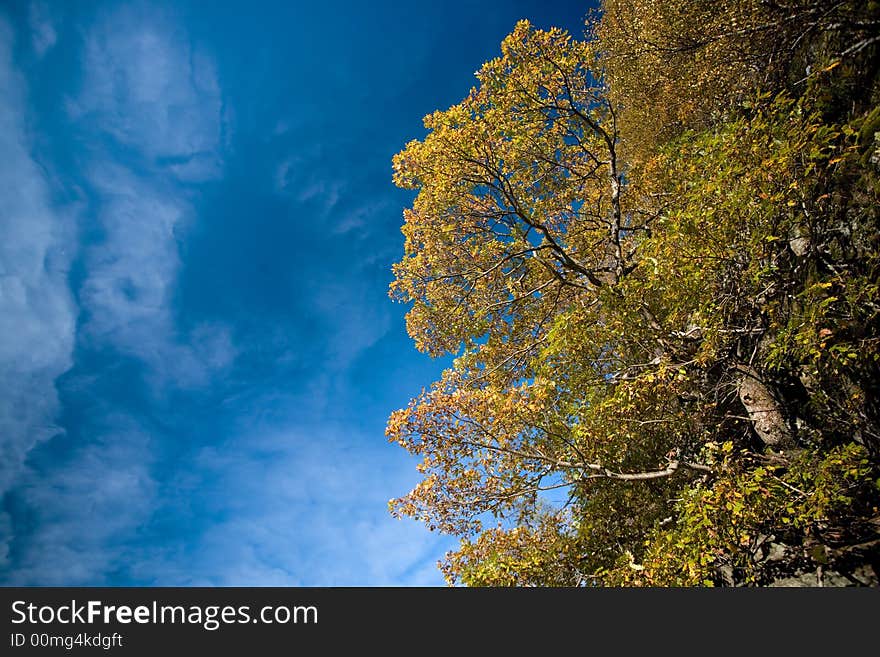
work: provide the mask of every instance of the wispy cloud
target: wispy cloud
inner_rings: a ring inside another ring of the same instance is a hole
[[[129,581],[170,586],[267,586],[436,585],[442,582],[436,567],[438,540],[415,523],[392,519],[385,510],[389,492],[412,484],[411,463],[363,454],[363,436],[326,426],[313,433],[303,428],[280,430],[254,429],[198,451],[177,472],[160,483],[150,476],[152,441],[130,418],[109,416],[106,421],[113,429],[97,430],[97,441],[77,453],[61,468],[31,470],[15,502],[30,507],[39,529],[16,544],[17,566],[8,583],[31,585],[107,584],[114,573]],[[167,512],[186,527],[173,541],[146,540]]]
[[[408,361],[381,362],[401,346],[402,329],[385,295],[389,247],[400,236],[384,215],[397,202],[382,191],[388,172],[370,159],[383,148],[363,133],[367,117],[340,135],[336,118],[320,123],[321,97],[277,120],[302,95],[302,83],[280,83],[266,94],[258,85],[282,79],[293,60],[309,69],[307,79],[324,80],[341,66],[306,55],[273,32],[274,44],[227,12],[211,13],[210,25],[187,31],[183,20],[206,9],[153,1],[109,2],[73,9],[38,0],[16,16],[22,72],[11,57],[13,30],[0,21],[0,228],[0,485],[6,515],[0,512],[0,582],[20,584],[217,584],[268,585],[437,584],[436,560],[446,543],[413,522],[396,521],[387,514],[386,501],[415,484],[414,464],[382,439],[384,407],[400,386],[390,378],[411,376]],[[259,67],[228,51],[257,55]],[[79,199],[74,211],[57,203],[71,197]],[[371,96],[369,85],[362,84],[354,99]]]
[[[197,182],[217,177],[222,171],[221,145],[224,113],[222,96],[215,66],[210,56],[191,41],[184,30],[154,7],[136,3],[118,8],[101,16],[86,37],[83,59],[85,78],[81,93],[69,103],[70,113],[144,157],[150,165],[167,170],[180,181]]]
[[[173,295],[180,268],[179,237],[195,213],[183,184],[215,179],[222,173],[223,104],[214,64],[172,21],[143,4],[120,8],[101,17],[85,38],[85,78],[80,94],[70,104],[70,113],[84,132],[95,134],[106,143],[88,167],[87,179],[99,198],[98,218],[104,238],[87,249],[87,276],[81,291],[87,318],[86,333],[92,344],[106,343],[145,362],[154,381],[188,386],[206,383],[210,374],[229,365],[235,354],[228,327],[205,324],[183,336],[175,326]],[[141,162],[137,169],[117,163],[127,153]]]
[[[368,437],[325,426],[312,433],[306,429],[245,431],[231,440],[200,450],[190,467],[178,477],[178,484],[168,486],[168,495],[189,495],[197,513],[216,519],[200,536],[186,566],[160,551],[148,556],[138,567],[142,573],[158,574],[163,583],[183,585],[424,585],[441,583],[436,567],[437,539],[415,523],[393,520],[387,513],[386,506],[390,491],[412,484],[411,464],[368,451],[374,456],[365,456],[364,442]]]
[[[345,192],[345,183],[342,179],[330,177],[321,174],[319,164],[323,156],[323,147],[318,147],[304,152],[289,156],[281,160],[276,166],[274,176],[274,186],[277,193],[287,196],[302,204],[310,204],[319,210],[319,217],[323,219],[336,208]]]
[[[0,16],[0,152],[4,153],[0,161],[0,235],[0,342],[0,466],[0,495],[6,492],[21,472],[26,455],[38,443],[60,432],[54,423],[59,407],[54,380],[71,366],[76,317],[67,282],[67,269],[72,255],[71,225],[67,217],[53,210],[48,186],[41,169],[31,156],[31,147],[25,131],[25,84],[12,62],[13,31]],[[0,553],[5,552],[4,544],[9,540],[8,521],[0,519]]]
[[[87,249],[87,275],[80,292],[86,319],[83,338],[96,347],[112,346],[124,354],[138,358],[148,366],[147,375],[158,385],[171,383],[186,387],[206,383],[211,373],[221,370],[232,362],[235,352],[228,326],[202,324],[188,334],[181,335],[175,325],[172,303],[180,265],[177,233],[191,217],[191,208],[175,196],[173,188],[162,190],[155,182],[142,180],[130,171],[109,162],[99,162],[88,176],[102,201],[99,218],[104,238]]]
[[[9,584],[30,585],[95,585],[106,583],[109,574],[127,567],[127,562],[138,549],[136,542],[139,527],[149,519],[155,504],[155,484],[149,470],[152,459],[150,437],[132,418],[110,412],[93,431],[88,445],[73,452],[66,462],[43,468],[37,464],[29,469],[14,494],[13,503],[28,507],[35,530],[16,542],[16,568],[9,578]]]
[[[149,469],[155,433],[111,404],[92,404],[86,429],[62,460],[40,462],[35,444],[58,433],[52,421],[60,408],[53,381],[71,366],[75,336],[80,346],[134,358],[154,392],[199,386],[230,365],[237,354],[229,327],[212,321],[181,328],[174,313],[174,296],[181,265],[178,243],[183,230],[196,216],[190,184],[216,178],[222,173],[223,109],[216,73],[211,62],[172,21],[145,5],[132,5],[103,13],[85,34],[81,92],[67,104],[74,129],[90,144],[81,170],[92,197],[90,212],[82,217],[90,233],[101,237],[81,246],[80,325],[70,296],[67,271],[76,240],[53,208],[40,169],[30,157],[24,131],[25,89],[10,60],[11,27],[0,22],[0,195],[4,202],[0,223],[5,238],[0,244],[0,386],[0,492],[35,519],[35,528],[12,536],[16,520],[0,516],[1,556],[9,560],[14,545],[15,569],[0,560],[0,569],[11,582],[34,584],[97,584],[135,554],[123,544],[153,512],[155,483]]]
[[[390,210],[390,203],[385,199],[378,199],[371,202],[366,203],[345,213],[334,228],[333,232],[338,235],[347,235],[353,233],[359,233],[369,228],[370,222],[375,221],[376,217],[382,213]]]
[[[55,45],[58,37],[54,22],[48,7],[44,2],[38,1],[32,1],[28,8],[28,21],[31,32],[31,43],[34,51],[38,58],[42,57]]]
[[[334,374],[346,369],[361,352],[374,344],[389,330],[391,323],[390,313],[385,306],[383,297],[377,295],[364,284],[352,281],[336,281],[330,280],[316,287],[312,303],[327,321],[326,352],[328,365]],[[379,301],[381,305],[374,302]]]

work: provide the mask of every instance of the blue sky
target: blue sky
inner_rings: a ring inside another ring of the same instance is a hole
[[[391,157],[410,139],[424,136],[420,118],[465,96],[481,63],[497,54],[501,40],[520,18],[581,33],[584,2],[248,2],[11,2],[0,7],[0,406],[0,583],[8,585],[442,585],[436,563],[456,542],[387,515],[387,500],[407,492],[418,479],[413,460],[383,437],[385,418],[438,376],[445,363],[417,354],[404,330],[404,308],[386,298],[391,265],[402,253],[401,212],[413,196],[391,185]]]

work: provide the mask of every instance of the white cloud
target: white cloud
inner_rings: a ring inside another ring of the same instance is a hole
[[[165,494],[177,496],[193,494],[210,505],[206,515],[223,518],[204,529],[185,568],[180,559],[158,552],[137,566],[142,572],[157,575],[163,585],[285,586],[436,585],[443,583],[435,563],[450,546],[450,540],[430,533],[418,523],[394,520],[387,512],[387,499],[412,485],[413,465],[406,459],[387,459],[387,454],[365,455],[362,442],[371,439],[366,436],[355,436],[324,426],[316,436],[300,428],[264,434],[257,428],[221,445],[203,448],[187,472]],[[189,473],[199,473],[194,481]]]
[[[81,292],[90,314],[89,327],[95,338],[128,341],[131,348],[136,350],[138,343],[151,342],[158,328],[163,334],[169,330],[169,326],[156,326],[168,323],[167,310],[169,288],[175,279],[180,261],[173,232],[187,211],[169,195],[160,195],[126,169],[108,163],[100,165],[88,177],[102,199],[99,220],[104,232],[103,240],[91,246],[88,261],[88,277]]]
[[[21,502],[36,516],[35,530],[16,541],[16,563],[7,583],[15,585],[98,585],[107,583],[106,577],[116,570],[127,567],[127,561],[138,546],[124,546],[125,541],[137,536],[137,528],[149,518],[155,506],[156,485],[149,472],[152,459],[149,436],[129,417],[110,414],[89,445],[76,451],[69,461],[43,471],[29,470],[16,490]]]
[[[102,16],[87,35],[83,60],[85,79],[82,93],[69,105],[72,115],[95,123],[122,145],[135,149],[156,165],[165,168],[181,181],[196,182],[218,177],[222,168],[220,150],[224,125],[223,103],[215,65],[208,55],[192,43],[185,32],[153,8],[142,5],[128,5]]]
[[[382,200],[369,203],[367,203],[355,209],[342,218],[334,228],[334,234],[344,235],[354,232],[362,232],[369,227],[370,221],[375,219],[377,215],[389,209],[390,205],[387,200]]]
[[[300,161],[299,158],[294,157],[290,157],[284,160],[283,160],[277,165],[274,176],[274,187],[276,192],[280,194],[286,192],[290,181],[289,177],[291,172],[291,169],[296,167]]]
[[[0,17],[0,152],[4,153],[0,161],[0,275],[0,446],[0,494],[6,491],[20,473],[25,457],[35,444],[60,432],[53,422],[59,407],[54,381],[71,366],[77,314],[68,289],[67,270],[72,254],[71,226],[67,217],[53,210],[48,186],[41,169],[34,160],[25,130],[25,84],[11,62],[12,30]],[[0,543],[5,533],[0,525]]]
[[[211,59],[191,43],[185,33],[154,11],[139,5],[122,8],[100,17],[85,39],[85,79],[79,96],[70,103],[71,114],[84,131],[111,138],[111,146],[100,152],[87,171],[87,177],[99,200],[97,215],[104,238],[87,249],[87,275],[81,291],[87,319],[85,334],[93,344],[106,343],[145,362],[157,387],[169,383],[190,387],[208,382],[210,374],[229,365],[235,354],[228,327],[204,325],[183,336],[176,328],[172,301],[181,265],[177,240],[195,213],[179,184],[209,180],[222,174],[223,105],[216,71]],[[119,147],[140,155],[148,163],[146,176],[117,163]]]
[[[336,208],[343,196],[346,186],[343,180],[323,177],[315,172],[315,164],[320,161],[322,150],[320,146],[309,153],[288,156],[276,165],[273,179],[275,191],[280,194],[290,197],[300,203],[312,203],[318,208],[323,218]]]
[[[222,173],[222,106],[214,65],[169,22],[145,9],[122,8],[102,17],[86,35],[82,92],[69,105],[75,125],[93,146],[83,174],[95,195],[90,230],[98,229],[100,240],[83,247],[82,318],[80,339],[94,347],[110,347],[142,361],[155,389],[200,385],[231,363],[236,354],[228,326],[204,323],[187,330],[178,328],[172,302],[181,264],[177,246],[182,229],[196,215],[183,184],[215,178]],[[51,424],[59,406],[53,380],[70,367],[77,320],[68,290],[66,245],[76,244],[51,208],[45,182],[30,156],[23,130],[24,88],[10,61],[11,30],[0,22],[0,200],[0,231],[0,387],[0,494],[15,482],[15,498],[35,516],[34,529],[14,538],[9,516],[0,514],[0,569],[16,584],[100,584],[113,571],[138,558],[139,545],[124,546],[155,510],[155,484],[150,476],[150,435],[132,419],[107,409],[93,413],[104,417],[103,423],[57,463],[24,467],[25,457],[37,441],[59,432]],[[15,569],[9,571],[10,545],[14,545]]]
[[[42,58],[57,42],[57,33],[48,7],[44,2],[34,1],[29,5],[28,12],[28,21],[31,32],[31,41],[33,49],[38,58]]]
[[[112,346],[127,355],[139,358],[149,367],[148,373],[157,387],[170,383],[186,387],[202,385],[208,382],[210,374],[228,366],[234,358],[235,352],[229,329],[223,325],[200,324],[187,335],[180,335],[176,328],[172,308],[172,298],[180,267],[176,234],[191,217],[191,209],[169,190],[165,193],[123,168],[110,163],[102,163],[88,174],[102,201],[98,216],[104,233],[103,239],[86,249],[87,276],[81,288],[81,298],[86,315],[84,336],[91,344]]]
[[[317,288],[312,302],[314,307],[327,319],[328,328],[327,343],[328,365],[333,373],[345,370],[362,352],[372,346],[386,334],[391,326],[391,316],[382,296],[372,299],[368,295],[376,293],[364,284],[359,285],[349,282],[328,282]]]

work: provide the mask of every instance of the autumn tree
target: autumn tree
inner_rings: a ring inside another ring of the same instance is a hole
[[[428,138],[410,143],[395,159],[395,181],[402,186],[421,189],[412,209],[405,214],[406,258],[395,266],[394,296],[417,303],[408,316],[408,328],[418,347],[433,354],[464,352],[435,388],[390,420],[389,435],[427,458],[423,467],[432,474],[398,509],[425,517],[438,527],[450,531],[479,526],[482,512],[530,514],[548,476],[568,468],[591,476],[614,477],[654,476],[650,473],[622,473],[581,459],[568,464],[571,427],[565,422],[566,389],[536,369],[560,315],[573,306],[600,309],[600,301],[632,267],[632,247],[652,218],[627,208],[617,150],[618,137],[615,114],[589,64],[591,48],[558,30],[541,33],[522,21],[502,45],[503,56],[486,64],[478,74],[480,84],[462,104],[427,117]]]
[[[673,130],[656,97],[608,87],[609,74],[622,77],[618,57],[652,30],[669,30],[670,49],[679,51],[700,11],[683,2],[683,27],[652,25],[649,11],[633,37],[630,10],[609,2],[582,42],[559,30],[541,31],[522,21],[502,44],[502,54],[477,72],[478,84],[461,104],[426,117],[427,137],[410,143],[394,160],[395,183],[419,192],[404,217],[405,256],[394,268],[393,298],[412,303],[406,325],[419,350],[458,357],[438,382],[389,419],[387,436],[421,458],[422,483],[391,505],[393,513],[421,518],[433,529],[462,536],[462,546],[442,564],[450,582],[516,585],[762,583],[830,564],[861,582],[877,574],[852,574],[876,553],[878,419],[877,180],[870,103],[835,116],[813,87],[800,96],[738,92],[739,103],[713,118],[681,115]],[[660,113],[659,126],[639,149],[626,146],[633,110]],[[861,57],[872,50],[870,27],[859,23],[849,31],[861,40]],[[699,74],[685,67],[679,72],[699,90]],[[719,3],[718,12],[743,3]]]
[[[756,88],[772,94],[790,88],[802,89],[828,66],[848,66],[866,61],[878,39],[878,3],[861,1],[809,0],[604,0],[602,20],[594,23],[604,71],[610,83],[609,95],[619,104],[630,159],[649,158],[658,146],[689,128],[703,127],[718,121],[754,94]],[[850,84],[843,96],[856,97],[869,89]]]

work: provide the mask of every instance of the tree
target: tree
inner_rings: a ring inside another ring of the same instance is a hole
[[[867,55],[878,39],[878,4],[874,2],[829,0],[663,0],[604,0],[602,20],[597,22],[595,29],[612,98],[620,105],[621,122],[630,159],[650,158],[654,149],[687,129],[704,128],[722,118],[758,89],[775,94],[787,88],[802,87],[829,66],[849,65],[860,55]],[[845,95],[856,96],[866,88],[850,87]]]
[[[458,357],[439,382],[389,419],[387,436],[421,458],[422,482],[408,495],[392,502],[392,511],[462,537],[462,547],[443,566],[449,580],[475,584],[634,584],[765,583],[785,570],[761,560],[769,544],[790,545],[809,536],[841,569],[877,537],[870,519],[876,501],[878,350],[876,169],[865,168],[865,111],[836,121],[813,91],[800,99],[754,92],[724,116],[684,122],[673,131],[658,130],[642,150],[627,148],[626,114],[660,112],[660,128],[669,123],[654,99],[607,88],[607,60],[630,42],[615,34],[621,19],[610,2],[594,36],[579,42],[560,30],[538,31],[523,20],[503,43],[501,56],[481,67],[477,85],[462,103],[426,118],[427,138],[411,142],[394,160],[396,183],[419,192],[404,218],[405,256],[394,268],[393,298],[413,304],[406,325],[419,349]],[[804,566],[794,556],[786,562],[789,574]],[[698,17],[690,5],[683,24]]]
[[[534,368],[560,314],[573,305],[598,307],[599,298],[631,269],[631,247],[650,219],[626,208],[617,153],[618,137],[614,109],[604,95],[603,84],[588,67],[591,49],[558,30],[536,31],[524,20],[502,44],[502,57],[486,64],[478,74],[480,83],[459,106],[429,116],[424,123],[431,132],[423,142],[413,141],[395,159],[395,179],[401,186],[420,189],[413,208],[405,213],[406,257],[396,265],[392,292],[398,299],[416,302],[406,319],[417,346],[433,354],[465,352],[437,386],[391,420],[388,434],[415,452],[430,455],[424,466],[432,474],[399,508],[426,517],[443,529],[480,525],[474,518],[485,511],[528,513],[521,504],[543,488],[546,476],[567,466],[608,477],[629,477],[590,462],[566,466],[567,454],[552,455],[556,443],[569,432],[558,409],[561,388]]]

